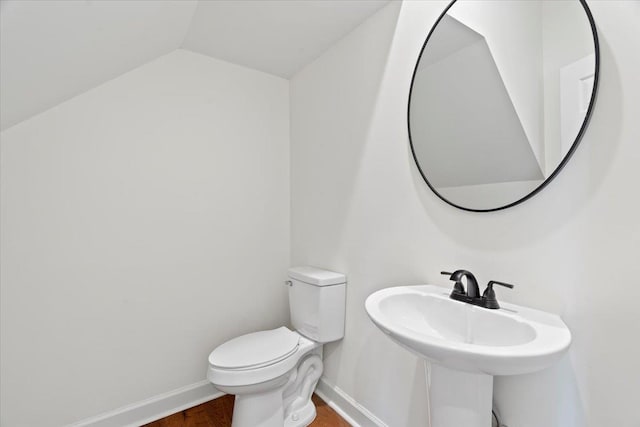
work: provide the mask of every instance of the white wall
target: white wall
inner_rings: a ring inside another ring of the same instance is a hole
[[[288,81],[186,51],[175,51],[2,132],[1,289],[1,425],[6,426],[51,426],[69,423],[205,379],[207,354],[216,346],[238,334],[283,324],[287,318],[286,292],[282,284],[289,262],[289,130]]]
[[[549,187],[528,202],[508,210],[489,214],[466,213],[446,205],[430,192],[415,169],[407,141],[406,104],[413,65],[427,32],[448,2],[406,2],[386,7],[291,80],[292,263],[327,267],[348,274],[347,326],[344,341],[326,346],[326,377],[391,426],[424,426],[426,413],[424,375],[421,362],[386,338],[368,319],[363,307],[366,296],[382,287],[429,282],[449,285],[439,274],[442,269],[465,267],[476,273],[480,280],[499,279],[518,284],[513,291],[500,291],[499,298],[561,314],[575,337],[569,355],[553,368],[528,376],[496,378],[495,398],[506,425],[522,427],[599,427],[609,425],[636,427],[640,424],[636,391],[640,377],[640,342],[634,338],[640,294],[640,201],[636,195],[640,174],[640,106],[637,95],[640,91],[639,6],[637,2],[589,2],[598,25],[602,46],[601,88],[591,124],[571,162]]]

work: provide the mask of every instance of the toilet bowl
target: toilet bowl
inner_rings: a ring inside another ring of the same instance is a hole
[[[285,327],[248,334],[234,339],[220,346],[210,354],[207,378],[222,392],[236,395],[233,417],[233,427],[295,427],[308,425],[315,417],[315,408],[311,400],[311,395],[322,373],[321,344],[312,341]]]
[[[219,391],[236,395],[231,427],[307,427],[317,415],[311,396],[323,371],[322,352],[323,343],[340,339],[344,336],[345,275],[311,267],[297,267],[289,270],[289,299],[292,324],[296,331],[283,326],[275,329],[249,333],[230,340],[216,348],[209,356],[207,378]]]

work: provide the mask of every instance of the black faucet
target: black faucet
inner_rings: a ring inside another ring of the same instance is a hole
[[[441,274],[450,276],[450,280],[455,282],[453,290],[450,295],[450,298],[456,300],[468,303],[489,309],[499,309],[500,307],[493,289],[493,284],[512,288],[515,286],[510,284],[491,280],[488,284],[481,297],[479,290],[478,283],[474,275],[470,272],[466,270],[457,270],[452,273],[443,271]],[[462,282],[462,278],[466,278],[467,285],[466,290]]]

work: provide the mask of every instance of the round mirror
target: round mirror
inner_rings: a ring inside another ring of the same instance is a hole
[[[445,10],[429,33],[420,53],[413,75],[409,97],[408,114],[409,136],[413,156],[426,183],[442,199],[453,206],[470,211],[493,211],[513,206],[533,196],[553,179],[569,159],[585,130],[594,103],[598,80],[599,58],[597,34],[590,10],[583,0],[454,0]]]

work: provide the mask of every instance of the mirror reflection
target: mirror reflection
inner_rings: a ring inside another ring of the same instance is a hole
[[[509,206],[528,196],[555,173],[576,142],[590,110],[596,75],[596,45],[586,6],[578,0],[534,1],[476,0],[458,0],[451,5],[433,29],[423,49],[414,73],[409,104],[409,129],[414,156],[423,176],[431,188],[449,203],[468,210],[494,210]]]

